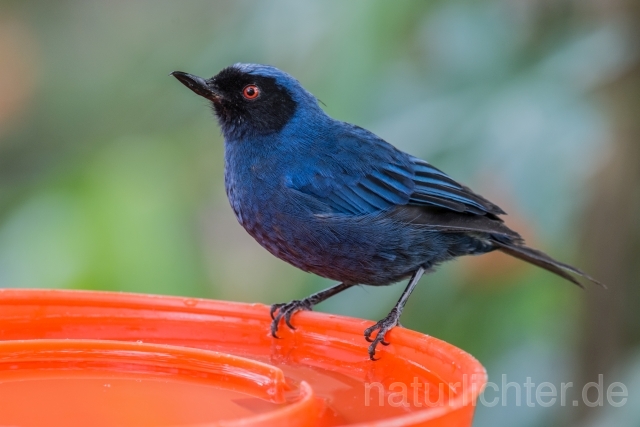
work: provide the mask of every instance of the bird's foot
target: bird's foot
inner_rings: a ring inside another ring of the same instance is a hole
[[[372,361],[378,360],[375,356],[376,348],[379,343],[385,346],[389,345],[389,342],[385,341],[385,336],[390,330],[399,325],[400,313],[395,307],[387,316],[379,321],[374,325],[368,328],[364,332],[364,336],[367,341],[371,343],[368,349],[369,356]],[[375,338],[371,338],[372,334],[377,331]]]
[[[311,311],[315,305],[309,297],[301,300],[293,300],[287,303],[279,303],[271,305],[270,314],[272,319],[271,328],[271,335],[275,338],[279,338],[277,333],[281,319],[284,319],[286,325],[291,329],[295,330],[295,327],[291,323],[291,319],[292,315],[301,310]]]

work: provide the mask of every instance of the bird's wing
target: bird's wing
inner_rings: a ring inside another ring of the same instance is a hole
[[[413,180],[415,184],[415,189],[411,196],[409,204],[436,206],[459,212],[493,216],[506,214],[503,210],[483,197],[475,193],[467,187],[458,183],[443,172],[434,167],[425,161],[411,156],[411,168],[414,173]]]
[[[374,213],[400,205],[411,205],[436,207],[455,212],[489,216],[493,218],[505,212],[500,208],[454,180],[444,173],[423,160],[407,155],[366,130],[354,126],[351,131],[341,134],[332,140],[332,146],[323,151],[321,158],[308,160],[302,170],[297,170],[289,176],[289,182],[292,187],[314,197],[329,207],[333,212],[354,215]]]

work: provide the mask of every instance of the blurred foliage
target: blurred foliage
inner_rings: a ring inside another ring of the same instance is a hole
[[[594,93],[637,59],[619,17],[566,0],[400,1],[170,1],[94,2],[4,1],[0,7],[0,287],[37,287],[99,289],[171,294],[270,303],[301,297],[330,285],[328,281],[297,271],[261,249],[236,222],[223,193],[223,142],[208,106],[167,75],[175,69],[207,76],[234,62],[269,63],[290,72],[326,104],[329,115],[367,127],[398,147],[426,159],[500,204],[511,214],[506,220],[532,243],[559,258],[580,265],[577,249],[582,214],[593,177],[608,155],[611,132],[606,107]],[[531,375],[537,383],[573,375],[581,305],[577,290],[551,275],[494,254],[449,264],[425,278],[408,305],[402,324],[452,342],[479,357],[497,382],[503,372],[515,380]],[[321,310],[377,320],[395,303],[400,286],[379,289],[360,287],[322,305]],[[568,416],[559,408],[480,407],[475,425],[547,426]]]

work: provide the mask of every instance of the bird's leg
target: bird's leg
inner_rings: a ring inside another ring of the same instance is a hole
[[[302,300],[294,300],[287,303],[280,303],[271,305],[270,315],[273,320],[271,324],[271,333],[273,337],[278,338],[277,331],[279,326],[280,320],[284,318],[286,324],[289,328],[294,329],[296,328],[291,324],[291,318],[294,313],[301,310],[312,310],[315,305],[347,289],[354,285],[345,283],[341,283],[332,287],[316,293]]]
[[[371,343],[368,350],[369,355],[371,360],[376,360],[375,355],[376,348],[378,344],[388,345],[389,343],[384,340],[386,333],[399,324],[399,320],[402,312],[407,301],[412,292],[425,271],[424,267],[420,267],[413,275],[397,303],[386,317],[379,321],[374,325],[368,328],[363,332],[366,340]],[[372,340],[371,335],[377,330],[378,331],[375,337]]]

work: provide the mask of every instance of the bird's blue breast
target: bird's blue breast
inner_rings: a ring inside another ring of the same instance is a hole
[[[270,135],[244,140],[225,141],[225,185],[230,204],[240,224],[264,247],[275,255],[303,269],[308,270],[301,259],[302,252],[307,249],[297,236],[309,232],[303,230],[305,225],[311,219],[312,209],[308,203],[297,201],[289,192],[289,179],[292,169],[292,164],[298,162],[302,152],[298,150],[291,150],[292,144],[281,133],[277,135]],[[297,245],[301,247],[296,249],[292,245]]]

